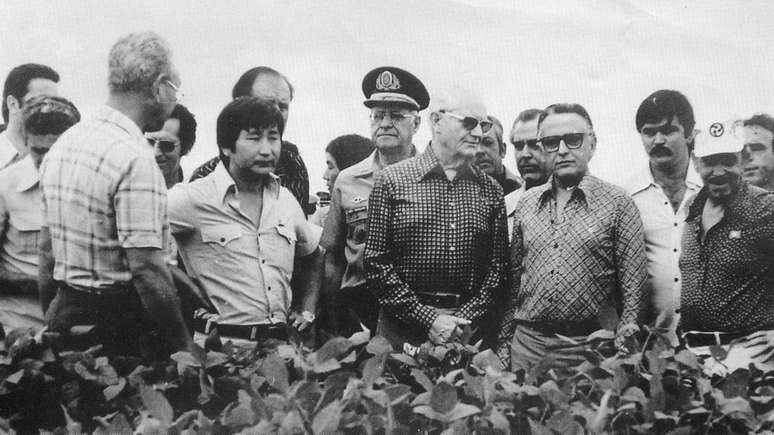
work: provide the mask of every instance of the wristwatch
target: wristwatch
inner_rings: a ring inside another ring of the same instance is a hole
[[[305,310],[300,314],[305,321],[309,323],[313,323],[314,322],[316,318],[315,314],[309,311]]]

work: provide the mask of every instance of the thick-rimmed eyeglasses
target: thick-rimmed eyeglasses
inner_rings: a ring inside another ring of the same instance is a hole
[[[461,121],[463,127],[467,130],[471,131],[480,125],[482,133],[486,134],[492,127],[493,124],[487,120],[480,120],[474,117],[470,116],[464,116],[448,111],[443,110],[439,112],[450,116]]]
[[[576,149],[580,148],[584,140],[584,136],[588,133],[569,133],[562,135],[548,136],[540,138],[539,141],[547,152],[556,152],[559,150],[560,144],[563,141],[568,149]]]
[[[379,111],[375,112],[370,112],[369,118],[372,122],[377,123],[382,121],[383,119],[388,118],[393,124],[401,122],[406,119],[415,117],[416,115],[408,113],[394,112],[382,112]]]

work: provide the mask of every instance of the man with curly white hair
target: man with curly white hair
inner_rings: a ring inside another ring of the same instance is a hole
[[[142,134],[142,127],[161,123],[171,114],[178,99],[180,81],[173,65],[168,44],[154,32],[132,34],[120,38],[111,49],[109,56],[109,97],[106,105],[97,109],[90,117],[66,132],[48,154],[41,165],[40,175],[44,215],[40,246],[39,291],[49,330],[66,333],[74,325],[94,325],[95,336],[110,352],[141,355],[148,358],[161,356],[168,351],[191,348],[193,343],[183,321],[171,276],[165,264],[162,251],[168,237],[166,188],[163,176],[155,162],[153,151]]]

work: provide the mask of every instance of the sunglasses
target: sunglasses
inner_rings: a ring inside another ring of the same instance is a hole
[[[579,149],[583,143],[584,137],[586,133],[568,133],[568,134],[552,136],[547,136],[539,139],[539,141],[547,152],[556,152],[559,150],[560,144],[563,140],[568,149]]]
[[[512,143],[516,150],[520,152],[524,150],[525,146],[526,147],[533,149],[538,149],[537,145],[538,141],[537,139],[528,139],[530,140],[514,141]]]
[[[469,116],[463,116],[450,112],[442,110],[440,112],[448,115],[461,121],[462,125],[466,130],[471,131],[480,125],[482,133],[486,134],[492,127],[492,123],[486,120],[480,120],[476,118]]]
[[[159,140],[151,138],[146,138],[149,144],[153,147],[157,146],[162,152],[167,153],[173,152],[177,146],[178,143],[176,142],[165,140]]]

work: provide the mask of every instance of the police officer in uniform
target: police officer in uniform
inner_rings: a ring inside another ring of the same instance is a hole
[[[362,89],[366,99],[363,104],[370,109],[370,120],[372,139],[376,147],[375,152],[362,161],[340,172],[331,193],[331,206],[322,234],[320,244],[326,249],[324,294],[322,327],[332,333],[345,335],[360,329],[360,322],[374,332],[378,315],[378,305],[372,293],[367,290],[363,262],[363,255],[367,233],[368,199],[377,176],[384,167],[416,155],[416,148],[412,142],[414,134],[418,131],[421,120],[419,112],[429,105],[429,94],[422,82],[412,74],[400,68],[386,66],[374,69],[365,76],[362,83]]]

